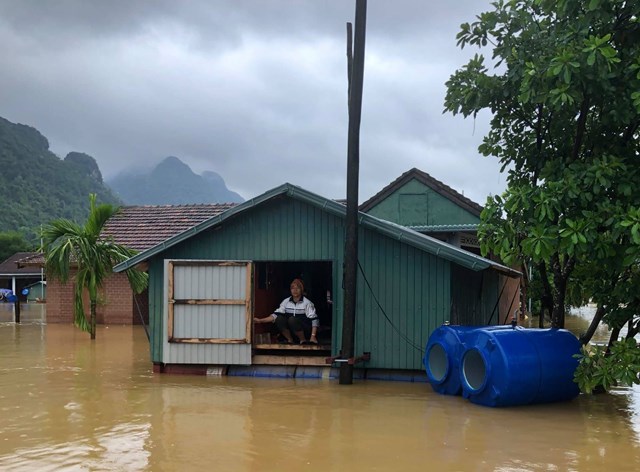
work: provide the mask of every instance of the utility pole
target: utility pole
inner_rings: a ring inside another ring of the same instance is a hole
[[[366,29],[366,12],[367,4],[366,0],[356,0],[353,57],[351,49],[351,25],[347,24],[348,38],[348,75],[349,85],[348,108],[349,112],[347,178],[347,200],[345,249],[343,273],[344,279],[344,308],[342,338],[342,358],[349,361],[340,363],[339,384],[353,384],[353,370],[355,327],[358,254],[358,195],[359,173],[359,137],[361,118],[364,66],[364,60]]]
[[[21,312],[20,301],[18,295],[15,295],[16,299],[14,303],[14,317],[15,323],[20,323],[21,321]]]

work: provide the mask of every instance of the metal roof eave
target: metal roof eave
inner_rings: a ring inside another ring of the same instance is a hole
[[[467,251],[432,237],[394,223],[388,222],[377,218],[367,214],[361,214],[361,222],[372,228],[395,239],[403,241],[413,246],[475,271],[479,271],[488,269],[492,269],[510,277],[518,278],[523,275],[518,271]]]
[[[423,233],[424,232],[450,232],[473,231],[477,231],[479,224],[451,224],[449,225],[430,225],[410,226],[406,226],[415,231]]]
[[[120,272],[127,270],[177,244],[244,211],[256,206],[279,195],[287,195],[315,206],[334,215],[342,217],[346,216],[346,206],[337,202],[320,196],[289,183],[286,183],[261,195],[229,209],[139,254],[115,266],[113,271]],[[419,233],[405,227],[359,212],[359,219],[360,224],[399,241],[403,241],[415,247],[475,271],[491,268],[511,277],[521,277],[519,272],[436,239]]]

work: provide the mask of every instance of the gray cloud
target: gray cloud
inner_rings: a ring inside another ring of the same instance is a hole
[[[324,1],[134,1],[0,1],[0,41],[4,51],[0,79],[0,116],[37,127],[50,141],[52,150],[62,156],[73,149],[93,155],[107,178],[134,165],[152,165],[168,155],[176,155],[198,172],[210,169],[221,174],[232,189],[249,198],[287,181],[334,199],[345,195],[347,133],[345,23],[354,18],[354,2],[340,0]],[[361,172],[360,195],[363,201],[410,167],[418,167],[482,204],[487,194],[500,192],[504,184],[497,161],[479,156],[477,147],[488,128],[488,116],[481,116],[476,122],[442,114],[446,80],[474,51],[461,51],[454,45],[458,26],[488,7],[488,1],[369,1],[360,165]]]

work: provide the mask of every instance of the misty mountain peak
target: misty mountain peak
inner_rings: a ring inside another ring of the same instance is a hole
[[[64,159],[64,161],[77,167],[84,173],[102,184],[103,181],[102,175],[97,163],[93,157],[87,154],[79,152],[69,152]]]
[[[217,173],[208,171],[200,175],[195,174],[190,167],[175,156],[169,156],[164,159],[150,171],[132,173],[124,172],[113,178],[109,184],[126,204],[137,205],[195,204],[200,203],[237,203],[245,201],[240,195],[228,189],[222,177]]]
[[[191,169],[188,165],[184,163],[178,158],[174,156],[169,156],[164,159],[154,168],[154,172],[173,171],[180,171],[184,172],[193,173]]]

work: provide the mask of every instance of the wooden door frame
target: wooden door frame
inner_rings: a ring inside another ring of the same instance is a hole
[[[252,297],[253,261],[189,260],[169,260],[167,264],[168,270],[168,286],[167,293],[168,309],[167,328],[168,342],[173,343],[214,344],[250,344],[252,340]],[[214,266],[225,267],[242,266],[246,267],[246,276],[245,299],[174,299],[174,267],[180,266]],[[245,305],[245,338],[180,338],[174,337],[174,305]]]

